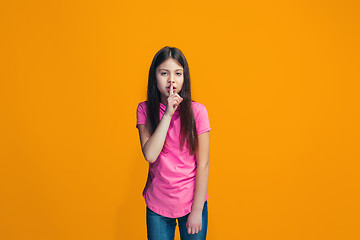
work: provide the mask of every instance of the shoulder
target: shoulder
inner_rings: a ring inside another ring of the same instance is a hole
[[[195,117],[199,114],[201,113],[205,113],[203,112],[207,113],[207,111],[205,105],[198,102],[193,101],[192,104],[193,110]]]
[[[143,102],[139,102],[138,106],[145,106],[146,108],[147,101],[141,101]]]
[[[138,110],[142,110],[146,109],[147,103],[147,101],[142,101],[144,102],[139,102],[137,108]]]
[[[206,109],[205,105],[202,104],[198,102],[192,101],[192,105],[194,112],[197,111],[195,112],[201,111],[205,109]]]
[[[210,130],[209,119],[208,113],[206,108],[205,105],[197,102],[193,102],[193,108],[194,116],[196,124],[197,131],[198,135]]]
[[[136,111],[138,116],[142,115],[146,116],[147,109],[147,105],[146,102],[148,101],[144,101],[139,103],[138,104]]]

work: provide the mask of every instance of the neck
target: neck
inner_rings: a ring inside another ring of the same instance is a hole
[[[161,103],[165,105],[166,107],[167,103],[167,99],[165,97],[161,96]]]

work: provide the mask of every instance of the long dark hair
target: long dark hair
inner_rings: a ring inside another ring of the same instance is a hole
[[[184,79],[181,91],[178,94],[184,99],[178,107],[179,111],[181,124],[180,139],[180,146],[182,150],[186,139],[190,155],[193,155],[198,146],[198,138],[192,105],[189,67],[186,59],[183,53],[178,48],[166,46],[158,51],[155,55],[152,61],[149,72],[147,96],[147,121],[151,134],[153,134],[160,121],[159,111],[160,111],[161,94],[157,87],[156,68],[163,62],[169,58],[176,60],[183,68],[183,75]],[[163,147],[162,151],[164,151]]]

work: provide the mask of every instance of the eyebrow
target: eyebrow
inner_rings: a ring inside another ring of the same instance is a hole
[[[170,70],[164,69],[158,69],[161,70],[169,71]],[[181,70],[182,71],[184,70],[182,69],[176,69],[175,71]]]

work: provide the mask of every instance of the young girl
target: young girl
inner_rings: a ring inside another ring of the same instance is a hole
[[[152,61],[149,72],[148,82],[147,101],[138,103],[137,112],[137,123],[143,156],[149,163],[149,169],[147,181],[142,195],[146,203],[147,236],[149,240],[173,240],[175,235],[176,218],[178,221],[181,240],[192,239],[202,240],[206,238],[208,219],[207,201],[208,197],[207,191],[209,166],[209,149],[210,141],[209,132],[210,128],[208,116],[205,106],[199,103],[192,101],[190,87],[190,75],[187,60],[179,49],[166,46],[157,52]]]

